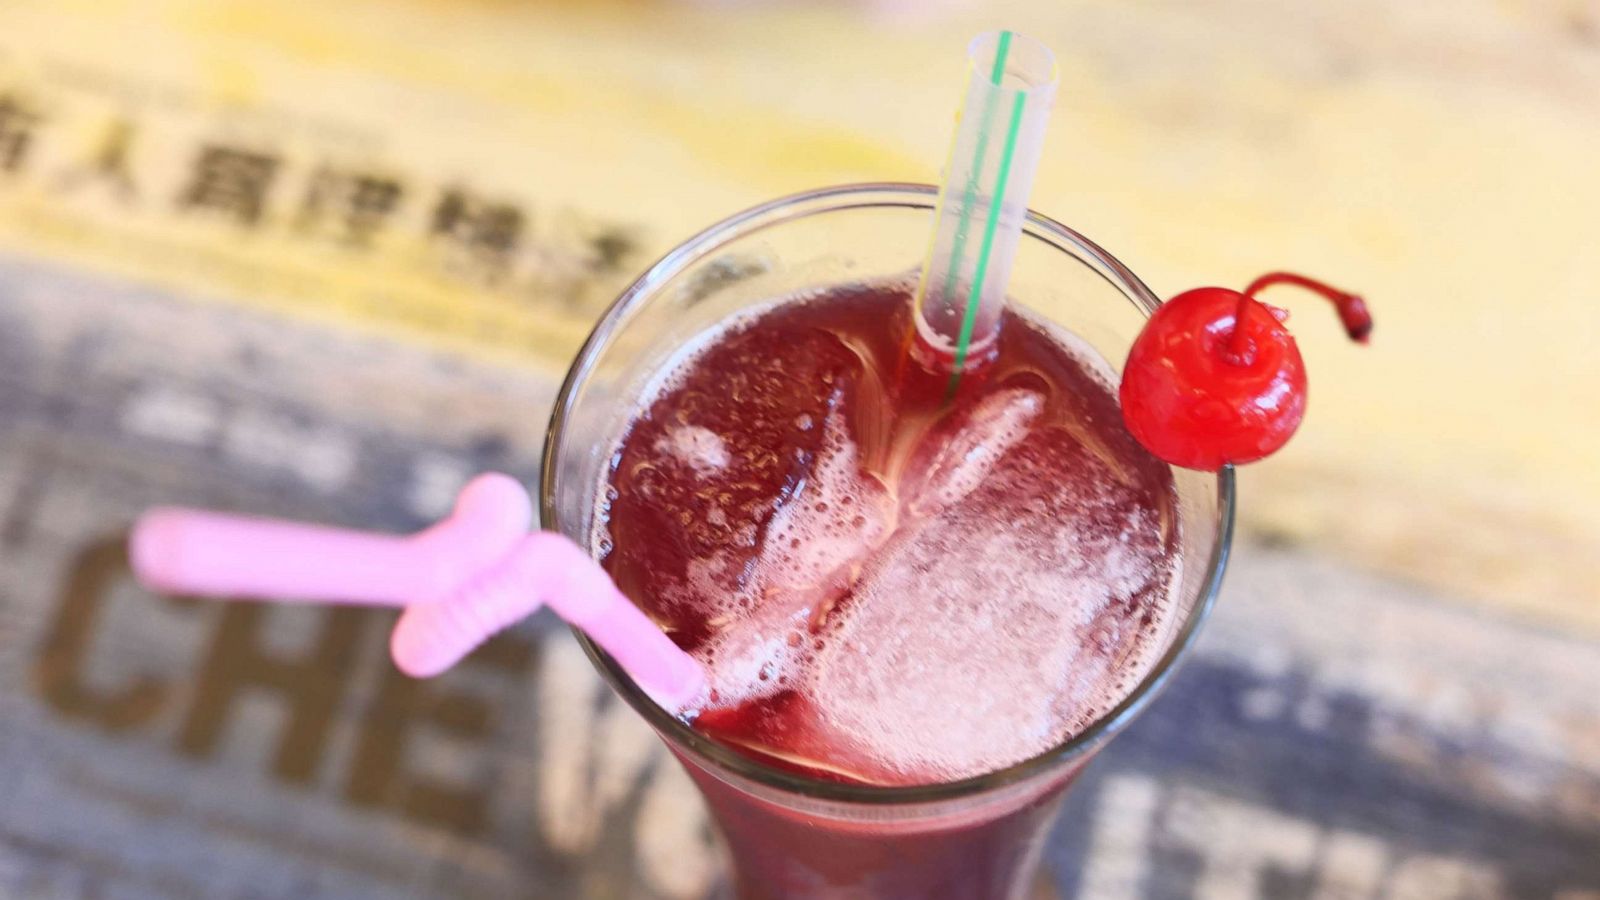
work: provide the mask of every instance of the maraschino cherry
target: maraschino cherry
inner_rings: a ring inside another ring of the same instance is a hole
[[[1120,396],[1126,427],[1149,451],[1171,464],[1211,472],[1227,464],[1252,462],[1276,451],[1294,434],[1304,416],[1307,393],[1306,370],[1294,339],[1284,325],[1288,312],[1256,301],[1255,294],[1275,284],[1292,284],[1319,294],[1333,302],[1350,338],[1365,344],[1373,323],[1362,298],[1292,273],[1274,272],[1256,279],[1242,292],[1216,287],[1195,288],[1172,297],[1150,318],[1132,346],[1122,377]]]

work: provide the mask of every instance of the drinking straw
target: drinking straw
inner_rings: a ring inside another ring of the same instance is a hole
[[[1057,68],[1053,54],[1044,45],[1010,31],[982,33],[968,45],[969,81],[948,155],[937,205],[936,220],[919,282],[917,328],[924,342],[950,363],[950,392],[954,391],[970,359],[981,359],[996,339],[1010,273],[1020,239],[1057,81]]]
[[[129,551],[136,577],[148,588],[164,592],[225,598],[404,607],[391,639],[391,655],[398,667],[414,677],[430,677],[446,670],[489,637],[546,605],[605,649],[648,695],[669,711],[681,711],[698,699],[706,680],[698,662],[681,650],[618,590],[605,571],[572,541],[552,532],[530,532],[533,510],[526,491],[511,477],[492,473],[478,476],[463,489],[450,516],[416,535],[396,536],[179,508],[154,508],[141,517],[130,536]]]

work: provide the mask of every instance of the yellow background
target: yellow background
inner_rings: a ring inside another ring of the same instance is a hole
[[[2,246],[227,302],[252,304],[559,372],[607,294],[678,238],[731,211],[791,190],[857,179],[935,180],[962,82],[964,42],[983,28],[1014,27],[1052,45],[1062,61],[1062,82],[1033,205],[1095,237],[1163,295],[1204,283],[1238,286],[1269,268],[1297,269],[1365,293],[1378,319],[1371,348],[1348,346],[1328,311],[1290,299],[1314,384],[1310,417],[1288,451],[1243,473],[1246,534],[1309,543],[1349,560],[1552,621],[1600,632],[1600,296],[1600,165],[1600,4],[1561,0],[1445,2],[942,2],[920,12],[847,4],[560,2],[11,0],[0,9],[0,87],[39,105],[44,117],[25,168],[0,177]],[[429,197],[461,184],[530,210],[536,269],[571,267],[565,235],[604,225],[637,237],[627,265],[578,299],[454,277],[426,236]],[[291,227],[298,193],[316,166],[333,163],[397,173],[409,199],[365,254],[304,238]],[[196,146],[218,140],[271,150],[283,160],[262,224],[250,230],[174,208]],[[58,176],[86,158],[119,116],[136,124],[130,159],[144,182],[131,203],[94,184],[66,190]]]

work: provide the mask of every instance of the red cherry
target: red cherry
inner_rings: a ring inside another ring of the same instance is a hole
[[[1294,338],[1283,325],[1288,313],[1256,301],[1254,294],[1274,284],[1292,284],[1317,292],[1334,303],[1351,338],[1364,343],[1373,325],[1363,299],[1291,273],[1271,273],[1255,280],[1243,293],[1218,287],[1197,288],[1172,297],[1156,311],[1135,340],[1123,372],[1120,395],[1125,422],[1130,432],[1153,454],[1176,466],[1213,471],[1227,464],[1252,462],[1276,451],[1294,434],[1304,415],[1307,391],[1304,365]]]

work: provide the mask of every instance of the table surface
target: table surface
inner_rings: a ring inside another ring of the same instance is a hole
[[[1163,292],[1293,266],[1362,289],[1379,316],[1372,348],[1345,347],[1322,310],[1295,307],[1315,386],[1311,418],[1286,454],[1244,473],[1241,541],[1221,604],[1194,657],[1161,700],[1091,768],[1050,843],[1040,897],[1600,897],[1600,631],[1600,439],[1592,215],[1600,200],[1590,149],[1600,140],[1600,5],[1556,2],[1510,4],[1002,3],[916,16],[756,4],[740,10],[665,3],[48,3],[17,0],[0,15],[0,548],[0,897],[695,897],[706,893],[719,853],[692,790],[639,721],[608,697],[564,630],[536,617],[437,683],[401,679],[383,657],[386,613],[213,606],[150,596],[130,584],[119,535],[140,508],[175,501],[404,531],[438,514],[468,474],[493,467],[531,478],[560,366],[614,290],[676,239],[724,213],[786,191],[837,181],[935,178],[960,77],[963,37],[1001,22],[1045,39],[1061,53],[1063,88],[1034,205],[1081,227]]]

